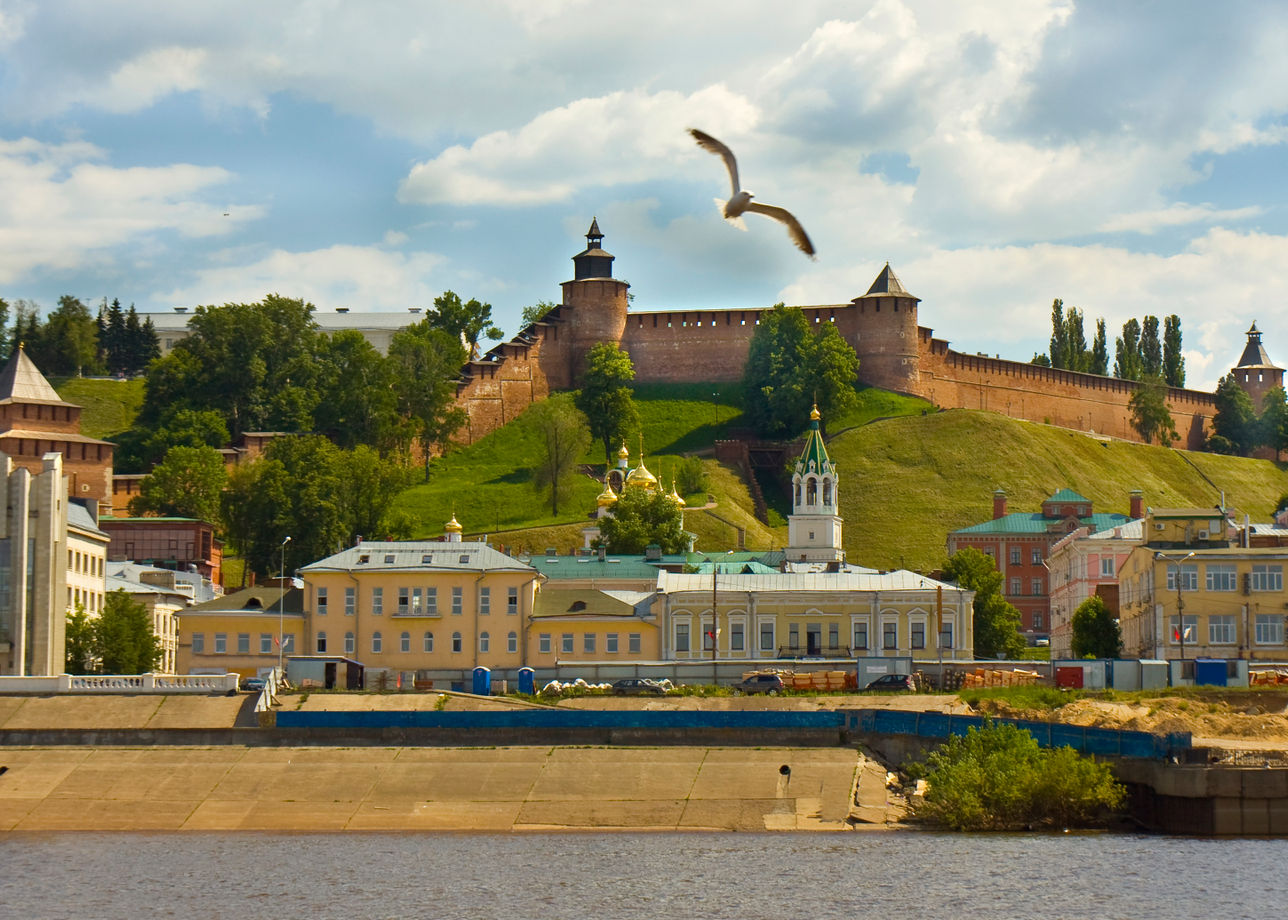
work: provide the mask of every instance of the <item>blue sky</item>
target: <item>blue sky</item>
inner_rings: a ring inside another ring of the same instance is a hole
[[[92,303],[115,296],[144,310],[258,299],[270,291],[305,298],[321,309],[394,310],[427,305],[446,288],[492,303],[497,322],[512,335],[523,306],[557,297],[593,215],[640,309],[836,303],[861,295],[887,259],[922,304],[921,321],[960,350],[1024,359],[1046,348],[1052,297],[1107,321],[1111,337],[1128,317],[1180,315],[1191,385],[1210,388],[1241,353],[1244,331],[1256,319],[1271,357],[1288,366],[1288,202],[1283,181],[1288,122],[1288,13],[1283,3],[866,2],[531,2],[116,2],[96,0],[0,0],[0,296],[50,307],[66,292]],[[820,253],[814,263],[795,250],[779,225],[750,214],[745,234],[721,222],[711,199],[729,194],[720,163],[689,140],[685,127],[703,127],[737,151],[746,188],[797,213]]]

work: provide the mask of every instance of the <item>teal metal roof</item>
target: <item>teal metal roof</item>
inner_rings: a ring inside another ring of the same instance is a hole
[[[1046,533],[1052,524],[1058,524],[1060,519],[1046,517],[1039,512],[1019,513],[1008,514],[1002,517],[952,531],[953,534],[986,534],[990,533],[1023,534],[1033,534]],[[1091,532],[1106,530],[1130,522],[1131,518],[1126,515],[1114,513],[1097,513],[1077,519],[1080,525],[1090,528]]]
[[[1090,503],[1089,499],[1067,488],[1063,488],[1048,498],[1044,503],[1053,502],[1073,502]]]
[[[548,579],[632,579],[654,581],[663,567],[683,568],[685,561],[685,555],[665,555],[659,560],[650,563],[643,555],[615,556],[610,554],[602,561],[596,556],[545,556],[533,555],[527,559],[528,563]]]

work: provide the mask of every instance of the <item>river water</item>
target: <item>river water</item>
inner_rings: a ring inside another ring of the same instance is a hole
[[[576,834],[307,834],[213,833],[150,834],[12,833],[0,836],[0,917],[27,918],[522,918],[526,919],[718,918],[802,920],[833,917],[926,920],[937,918],[1266,918],[1282,915],[1288,902],[1288,840],[1219,840],[1133,835],[966,835],[879,831],[834,834],[624,833]]]

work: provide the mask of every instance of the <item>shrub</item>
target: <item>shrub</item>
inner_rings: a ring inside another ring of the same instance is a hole
[[[966,736],[954,737],[930,755],[927,764],[927,794],[916,810],[917,816],[959,830],[1013,830],[1037,826],[1060,827],[1087,826],[1100,823],[1105,814],[1121,807],[1126,791],[1115,782],[1108,766],[1080,756],[1070,748],[1043,750],[1029,733],[1010,725],[986,724],[982,729],[971,729]]]

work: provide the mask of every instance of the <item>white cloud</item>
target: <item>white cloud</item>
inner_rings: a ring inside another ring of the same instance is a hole
[[[208,190],[229,180],[231,174],[220,168],[178,164],[160,167],[115,168],[101,164],[105,152],[87,143],[47,144],[27,138],[0,142],[0,282],[12,283],[40,269],[71,269],[93,260],[106,259],[111,251],[140,243],[154,233],[170,231],[189,237],[225,235],[241,222],[257,218],[261,212],[254,206],[240,208],[237,218],[224,218],[220,209],[200,199]]]
[[[1118,214],[1099,226],[1101,231],[1110,233],[1126,231],[1150,234],[1161,228],[1197,223],[1235,222],[1249,219],[1263,214],[1263,208],[1256,206],[1234,209],[1218,209],[1206,204],[1198,205],[1177,204],[1166,208],[1152,211]]]
[[[121,65],[101,86],[89,89],[83,98],[83,102],[113,113],[132,112],[148,107],[159,99],[172,93],[185,92],[206,87],[208,80],[206,73],[207,51],[199,48],[164,47],[149,50]]]
[[[225,264],[196,272],[195,280],[179,287],[152,294],[153,302],[180,305],[220,304],[227,302],[256,302],[271,292],[304,299],[325,312],[341,306],[359,310],[399,310],[429,303],[442,292],[427,283],[444,260],[441,256],[429,252],[398,253],[372,247],[338,245],[316,250],[299,252],[276,250],[257,260],[241,261],[249,253],[232,251],[221,254]]]

